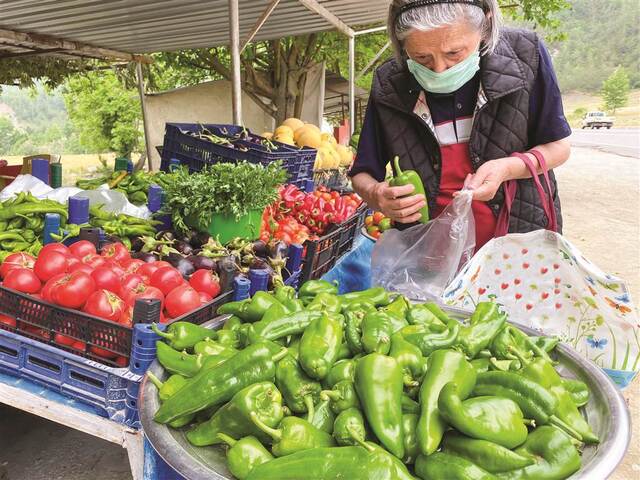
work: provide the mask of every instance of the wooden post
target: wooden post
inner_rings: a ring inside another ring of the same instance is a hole
[[[240,53],[239,24],[239,13],[238,0],[229,0],[229,14],[230,40],[232,84],[232,101],[233,123],[237,125],[242,125],[242,101]]]
[[[148,119],[146,107],[145,90],[144,81],[141,63],[137,61],[136,66],[136,71],[137,81],[142,113],[144,135],[148,167],[150,173],[153,169],[151,154],[152,150],[148,124]]]

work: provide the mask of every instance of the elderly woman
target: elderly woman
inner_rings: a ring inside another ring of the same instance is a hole
[[[465,185],[473,190],[477,249],[495,236],[497,217],[504,202],[503,181],[518,179],[517,195],[511,210],[509,232],[526,232],[547,227],[547,220],[529,171],[515,152],[525,153],[540,173],[539,162],[528,150],[535,149],[542,153],[550,170],[566,161],[570,152],[569,137],[571,130],[564,116],[559,89],[548,51],[535,33],[521,29],[502,28],[498,0],[394,0],[389,9],[388,32],[397,55],[377,69],[362,130],[357,159],[350,173],[355,189],[371,207],[380,210],[403,228],[420,219],[419,209],[428,204],[432,217],[436,217]],[[426,197],[413,194],[413,186],[390,187],[385,180],[387,164],[395,155],[399,155],[401,168],[417,171],[425,185]],[[551,171],[552,193],[560,229],[561,225],[560,206],[555,179]]]

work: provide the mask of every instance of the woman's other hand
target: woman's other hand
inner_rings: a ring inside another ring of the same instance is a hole
[[[419,210],[426,205],[426,199],[424,195],[411,195],[414,190],[413,185],[408,185],[396,187],[390,187],[387,182],[379,182],[373,188],[371,194],[382,213],[396,222],[403,223],[413,223],[419,221],[421,217]]]
[[[486,161],[474,174],[469,174],[465,180],[464,187],[471,189],[473,192],[473,200],[486,202],[493,199],[501,184],[510,179],[510,163],[512,157]],[[454,195],[457,196],[457,191]]]

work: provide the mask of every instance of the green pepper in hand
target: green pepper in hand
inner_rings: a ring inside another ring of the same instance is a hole
[[[423,195],[426,199],[426,194],[423,183],[417,171],[409,170],[402,171],[399,162],[399,157],[395,156],[393,161],[393,165],[395,169],[395,177],[389,181],[389,185],[393,187],[398,186],[412,185],[415,188],[411,195]],[[418,221],[423,224],[429,222],[429,209],[428,203],[420,209],[421,219]]]

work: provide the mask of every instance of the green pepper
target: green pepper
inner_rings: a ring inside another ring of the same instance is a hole
[[[408,395],[403,394],[402,399],[402,410],[403,414],[420,414],[420,407],[419,403],[410,398]]]
[[[403,438],[405,450],[405,454],[403,460],[405,464],[413,464],[419,454],[419,448],[417,438],[417,426],[419,418],[418,414],[403,414],[402,424],[403,428]]]
[[[536,460],[534,464],[522,468],[499,474],[498,478],[502,480],[549,480],[564,479],[569,477],[580,469],[581,465],[580,455],[569,437],[560,431],[550,426],[541,426],[530,433],[525,443],[514,452],[523,456],[529,456]]]
[[[473,359],[482,350],[488,347],[506,322],[507,315],[499,311],[498,305],[492,302],[479,302],[471,318],[468,325],[461,327],[458,337],[457,344],[467,356],[469,359]]]
[[[462,395],[468,395],[473,389],[476,379],[475,370],[462,353],[452,350],[437,350],[429,357],[429,365],[420,388],[420,405],[421,409],[417,432],[420,450],[423,455],[430,455],[438,449],[446,428],[446,424],[440,414],[438,407],[438,399],[442,389],[447,382],[455,381]]]
[[[197,343],[207,338],[216,338],[217,334],[215,330],[206,328],[187,322],[174,322],[169,325],[165,331],[161,331],[154,322],[151,327],[157,335],[166,340],[169,346],[176,350],[182,350],[191,348]]]
[[[363,352],[362,337],[362,325],[364,317],[368,312],[363,311],[345,311],[345,338],[350,350],[352,354],[357,354]]]
[[[332,283],[322,280],[312,280],[304,283],[299,289],[298,296],[304,304],[310,303],[318,294],[323,293],[334,295],[338,295],[338,287],[336,283]]]
[[[355,446],[364,444],[366,436],[366,431],[362,414],[357,408],[350,408],[343,411],[336,417],[333,432],[333,436],[337,444],[341,446]]]
[[[300,346],[299,362],[305,372],[312,378],[320,380],[324,379],[328,374],[331,368],[336,361],[342,343],[343,331],[341,323],[334,317],[323,312],[321,317],[312,321],[303,333]]]
[[[531,337],[532,340],[541,348],[547,352],[553,351],[559,342],[559,337],[542,336],[537,337]]]
[[[372,353],[358,360],[356,368],[355,383],[357,393],[368,423],[382,445],[390,452],[398,458],[404,458],[404,450],[402,426],[402,400],[403,382],[402,369],[395,359],[376,353]]]
[[[325,432],[318,429],[305,420],[294,416],[286,417],[280,422],[278,429],[272,428],[262,422],[256,413],[252,412],[251,416],[252,420],[257,427],[272,438],[273,442],[272,451],[276,457],[280,457],[309,449],[313,449],[333,446],[335,443],[332,436]]]
[[[327,433],[332,434],[334,429],[334,424],[336,417],[331,407],[331,402],[328,400],[321,400],[313,409],[312,415],[307,414],[307,421],[317,428]]]
[[[457,430],[473,438],[490,441],[511,449],[523,444],[527,437],[528,431],[524,421],[523,414],[517,403],[507,398],[488,396],[475,397],[466,400],[458,392],[458,386],[454,383],[448,383],[442,388],[438,402],[439,412],[446,422]]]
[[[490,371],[503,371],[516,370],[520,368],[520,362],[517,360],[498,360],[494,357],[489,358],[477,358],[470,361],[477,373],[484,373]]]
[[[251,300],[249,299],[239,301],[229,302],[222,305],[218,308],[217,313],[219,315],[225,315],[227,314],[236,316],[245,322],[246,310]]]
[[[444,328],[449,320],[446,323],[440,320],[432,311],[428,306],[428,304],[423,304],[419,305],[415,305],[411,307],[407,315],[408,323],[412,325],[426,325],[428,326],[433,325]]]
[[[191,355],[185,352],[179,352],[175,350],[162,341],[156,341],[156,355],[159,362],[169,373],[182,375],[186,377],[192,377],[198,373],[201,369],[206,356],[201,354],[199,355]]]
[[[506,472],[526,467],[535,463],[533,457],[519,454],[500,445],[489,441],[470,438],[453,431],[446,434],[443,440],[443,452],[465,458],[490,473],[495,473]]]
[[[295,413],[310,413],[312,417],[314,405],[320,398],[321,385],[317,382],[311,379],[303,372],[295,358],[291,355],[287,355],[281,360],[277,364],[275,377],[276,383],[282,394],[288,407]]]
[[[338,382],[345,380],[353,382],[355,379],[355,373],[356,361],[352,359],[344,359],[336,362],[332,367],[329,373],[325,379],[325,383],[329,388],[333,388]]]
[[[339,348],[338,354],[337,354],[336,358],[336,362],[342,360],[351,358],[353,355],[350,350],[348,345],[346,342],[342,342]]]
[[[426,192],[422,181],[418,173],[413,170],[407,170],[403,171],[401,170],[398,156],[396,156],[393,161],[393,165],[395,169],[395,173],[394,178],[389,181],[389,186],[396,187],[408,185],[412,185],[414,189],[411,195],[422,195],[426,198]],[[424,224],[429,221],[429,210],[428,203],[425,204],[419,211],[421,215],[419,222]]]
[[[382,308],[383,311],[390,313],[406,318],[407,315],[410,309],[410,305],[407,299],[404,295],[397,295],[394,299],[390,304]]]
[[[238,351],[234,349],[209,339],[206,339],[195,344],[193,347],[194,354],[202,354],[207,356],[218,355],[225,355],[229,357],[234,355]]]
[[[343,380],[335,385],[332,390],[322,390],[321,395],[322,400],[331,400],[331,407],[334,413],[338,414],[350,408],[360,408],[359,400],[356,392],[354,382],[347,380]]]
[[[391,347],[389,356],[395,359],[401,367],[403,371],[403,377],[404,385],[409,387],[418,385],[427,369],[427,361],[422,355],[420,349],[413,344],[405,340],[400,331],[391,336]]]
[[[224,362],[219,368],[204,369],[195,376],[175,395],[166,401],[155,414],[154,420],[160,423],[167,423],[185,414],[197,412],[211,406],[229,401],[236,393],[245,387],[257,382],[274,381],[276,368],[275,363],[284,357],[287,353],[286,349],[272,342],[264,342],[249,346]]]
[[[587,385],[583,382],[579,380],[573,379],[563,378],[562,383],[563,387],[569,392],[574,403],[577,407],[581,407],[587,404],[589,400],[590,396],[590,392]]]
[[[245,480],[252,470],[259,465],[268,462],[274,458],[258,439],[252,436],[245,437],[239,440],[236,440],[227,435],[220,433],[218,437],[220,441],[226,443],[230,447],[226,452],[227,463],[229,470],[238,480]]]
[[[151,371],[147,371],[147,376],[149,379],[157,388],[160,402],[163,402],[175,394],[181,388],[185,385],[187,380],[186,377],[176,374],[172,375],[164,382],[160,381]]]
[[[299,452],[286,456],[278,458],[258,466],[250,474],[245,480],[333,480],[344,478],[351,480],[369,480],[373,478],[389,480],[417,480],[407,470],[403,463],[383,449],[374,444],[366,443],[367,449],[361,446],[351,447],[316,448]]]
[[[242,324],[242,320],[238,317],[234,315],[231,315],[225,322],[222,328],[224,330],[230,330],[234,331],[238,329]]]
[[[420,455],[417,459],[415,465],[415,472],[423,480],[437,479],[456,480],[497,480],[497,477],[471,462],[465,458],[442,452],[438,452],[428,456]]]
[[[289,286],[277,286],[274,293],[276,299],[284,306],[288,314],[294,313],[303,310],[304,306],[300,300],[296,298],[296,292],[294,288]]]
[[[551,424],[561,429],[581,442],[583,437],[554,414],[558,404],[557,398],[539,384],[517,373],[511,372],[494,371],[479,374],[473,392],[475,396],[484,395],[497,396],[507,398],[516,402],[526,417],[534,420],[537,425]]]
[[[303,333],[311,323],[313,321],[322,317],[322,312],[317,312],[302,311],[293,313],[268,322],[259,322],[247,326],[247,336],[252,343],[259,340],[260,338],[268,340],[275,340],[289,336]]]
[[[389,351],[391,346],[391,326],[390,317],[386,312],[377,311],[368,313],[364,316],[361,326],[362,334],[361,338],[363,349],[365,353],[381,353],[386,355]]]
[[[355,300],[343,306],[343,313],[351,312],[362,313],[367,313],[371,311],[376,311],[376,306],[371,300],[364,298],[365,299]]]
[[[548,362],[542,358],[536,358],[529,360],[521,356],[516,349],[512,352],[518,357],[523,366],[519,373],[526,378],[538,383],[556,398],[557,404],[555,415],[563,422],[575,431],[582,436],[582,441],[586,443],[598,443],[599,439],[594,433],[589,425],[580,413],[573,401],[571,395],[564,387],[561,378],[551,363]]]
[[[205,446],[220,443],[219,432],[236,437],[241,437],[249,435],[254,435],[263,442],[268,442],[270,437],[257,428],[251,418],[251,414],[255,413],[262,423],[270,427],[276,427],[284,417],[282,405],[282,396],[274,384],[270,382],[259,382],[244,388],[235,394],[230,401],[216,411],[208,421],[196,426],[186,434],[187,439],[193,446]]]
[[[459,336],[460,324],[455,320],[451,320],[444,330],[439,331],[440,326],[422,324],[410,325],[400,330],[400,333],[405,340],[419,348],[423,356],[427,357],[437,350],[449,348],[455,344]]]
[[[383,307],[391,304],[388,292],[383,287],[374,287],[367,290],[340,295],[339,297],[342,301],[345,308],[347,308],[349,304],[356,302],[367,301],[372,303],[377,307]]]
[[[306,309],[310,311],[325,311],[333,313],[340,313],[342,308],[342,304],[339,298],[335,295],[327,293],[320,293],[307,305]]]
[[[240,338],[237,330],[217,330],[217,342],[223,346],[231,350],[236,350],[241,347]]]
[[[516,327],[509,325],[505,325],[496,336],[492,342],[490,349],[495,356],[502,359],[517,359],[512,350],[517,349],[521,355],[527,357],[538,356],[550,362],[553,362],[545,350],[541,348],[528,336]]]
[[[285,314],[283,305],[277,300],[275,296],[267,292],[261,291],[257,291],[253,296],[243,313],[244,317],[241,315],[237,315],[245,321],[250,322],[257,322],[263,319],[268,310],[275,305],[279,306],[272,314],[274,318]]]

